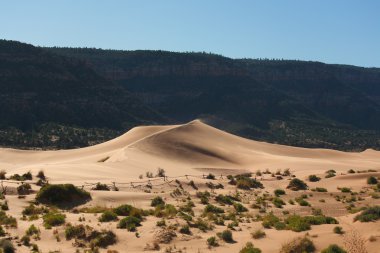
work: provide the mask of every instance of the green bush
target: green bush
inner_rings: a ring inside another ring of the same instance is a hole
[[[98,220],[100,221],[98,222],[105,222],[116,221],[118,219],[117,214],[112,211],[106,210],[108,211],[103,212],[101,216],[100,216]]]
[[[285,195],[286,194],[284,190],[282,189],[276,189],[274,192],[274,193],[276,196]]]
[[[60,207],[69,207],[79,205],[85,203],[91,199],[91,195],[87,192],[71,184],[49,184],[42,187],[36,196],[36,200],[41,203],[54,205]]]
[[[321,178],[315,175],[309,175],[308,179],[309,179],[310,182],[316,182],[320,181]]]
[[[40,230],[36,227],[35,226],[33,223],[26,231],[26,233],[25,231],[26,235],[30,236],[34,235],[38,235],[40,234]]]
[[[374,185],[378,183],[378,179],[376,177],[372,176],[370,176],[369,178],[368,176],[367,183],[367,184]]]
[[[125,205],[121,205],[113,209],[113,212],[120,216],[132,216],[136,217],[142,220],[143,210],[139,209],[127,204],[123,204]]]
[[[270,213],[268,214],[262,218],[262,226],[265,228],[269,228],[273,227],[276,223],[280,222],[280,219],[272,213]]]
[[[215,197],[215,200],[219,203],[221,204],[232,205],[235,199],[230,196],[226,195],[219,194],[219,195]]]
[[[327,189],[325,188],[320,187],[316,187],[315,190],[318,192],[327,192]]]
[[[50,212],[52,213],[48,213],[43,216],[43,221],[44,225],[46,228],[50,228],[54,226],[59,226],[65,223],[65,219],[66,217],[64,214],[55,212]]]
[[[13,217],[8,215],[3,211],[0,211],[0,225],[5,225],[3,226],[17,228],[17,222],[16,218]]]
[[[0,249],[2,249],[2,252],[5,253],[12,253],[16,252],[16,250],[11,241],[7,239],[1,239],[0,242]]]
[[[246,247],[244,247],[238,252],[241,253],[259,253],[263,252],[258,248],[255,248],[253,244],[251,242],[247,242],[245,246]]]
[[[281,198],[275,197],[274,199],[273,197],[272,203],[278,208],[282,208],[284,204],[285,205],[286,204]]]
[[[307,220],[302,217],[298,215],[291,215],[285,219],[285,222],[287,226],[287,228],[293,231],[298,232],[310,230],[310,224]]]
[[[119,221],[119,223],[117,227],[123,229],[127,229],[129,231],[135,231],[136,229],[136,227],[141,226],[141,220],[135,217],[131,216],[127,216]]]
[[[218,233],[218,236],[223,240],[228,243],[230,243],[234,242],[231,230],[229,230],[227,229],[220,233]]]
[[[21,185],[17,187],[17,191],[19,195],[27,195],[31,193],[31,189],[32,189],[30,184],[28,183],[25,183],[21,184]]]
[[[185,225],[181,227],[179,231],[179,232],[183,234],[187,234],[190,235],[191,233],[189,225]]]
[[[91,248],[99,247],[104,248],[105,248],[116,243],[117,242],[117,238],[115,234],[111,231],[104,231],[100,232],[96,231],[93,231],[88,238],[89,240],[90,238],[90,244]]]
[[[153,200],[152,198],[151,205],[153,207],[155,207],[161,205],[165,205],[165,201],[159,196],[155,197]]]
[[[218,241],[217,243],[217,238],[214,236],[210,237],[207,239],[207,245],[210,247],[215,247],[219,246]]]
[[[65,229],[65,236],[66,240],[70,240],[74,238],[80,239],[84,239],[86,236],[86,231],[85,226],[81,224],[79,225],[74,226],[70,224],[68,224]]]
[[[236,202],[233,204],[233,205],[236,211],[236,212],[240,213],[241,212],[247,212],[248,210],[247,208],[240,203]]]
[[[259,229],[256,230],[250,234],[253,236],[251,237],[255,239],[260,239],[265,237],[266,235],[266,234],[263,230]]]
[[[207,204],[204,209],[204,213],[224,213],[224,210],[223,209],[218,207],[211,204]]]
[[[364,210],[358,215],[354,218],[355,221],[368,222],[375,221],[379,219],[380,219],[380,206],[372,206],[374,207],[370,207]]]
[[[252,188],[256,189],[257,188],[264,188],[261,182],[260,182],[255,179],[241,175],[235,177],[236,179],[236,184],[237,188],[241,189],[248,190]]]
[[[313,242],[307,237],[298,237],[287,243],[283,245],[280,251],[280,253],[314,253],[316,249]]]
[[[303,181],[297,178],[293,178],[289,183],[290,184],[286,187],[289,189],[294,191],[303,190],[307,190],[308,188],[307,184]]]
[[[339,234],[344,234],[343,228],[340,226],[335,226],[333,230],[334,233]]]
[[[322,253],[347,253],[347,251],[346,251],[342,248],[335,244],[331,244],[333,245],[330,245],[325,249],[320,252]]]

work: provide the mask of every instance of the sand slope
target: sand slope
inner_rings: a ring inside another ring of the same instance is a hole
[[[340,152],[332,150],[299,148],[259,142],[238,137],[219,130],[196,120],[187,124],[168,126],[151,126],[137,127],[117,138],[101,144],[81,149],[50,151],[29,151],[1,148],[0,153],[0,168],[6,170],[10,173],[18,173],[28,170],[36,171],[42,169],[50,176],[51,180],[62,181],[77,181],[102,179],[107,180],[125,180],[131,177],[135,178],[147,171],[155,171],[157,167],[163,167],[172,175],[183,175],[187,173],[200,173],[199,169],[206,168],[210,169],[247,170],[254,171],[258,169],[280,169],[289,168],[296,173],[309,173],[311,169],[315,173],[322,173],[327,169],[332,169],[345,171],[350,168],[357,169],[374,169],[379,168],[380,160],[380,152],[369,150],[359,153]]]

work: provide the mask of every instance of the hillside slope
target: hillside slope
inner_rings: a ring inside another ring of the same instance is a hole
[[[93,139],[98,142],[116,135],[120,132],[127,130],[134,126],[144,124],[152,124],[158,121],[165,122],[164,118],[144,104],[124,88],[104,78],[95,72],[82,61],[55,55],[35,46],[17,42],[0,40],[0,119],[0,141],[1,145],[20,146],[46,146],[71,147],[89,145],[89,140]]]
[[[232,59],[212,54],[198,53],[177,53],[161,51],[128,51],[70,48],[46,48],[51,52],[83,60],[101,75],[122,85],[139,97],[147,104],[178,123],[199,118],[212,125],[236,134],[255,139],[290,145],[309,147],[323,147],[347,150],[362,150],[369,147],[380,148],[380,70],[375,68],[365,68],[341,65],[332,65],[315,62],[268,60]]]

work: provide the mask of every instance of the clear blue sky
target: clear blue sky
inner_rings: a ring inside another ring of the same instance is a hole
[[[2,2],[0,8],[0,38],[16,40],[42,46],[92,47],[130,50],[139,49],[158,49],[174,51],[203,51],[216,53],[235,58],[276,58],[314,60],[330,63],[338,63],[380,67],[380,0],[264,0],[260,1],[248,0],[133,0],[12,0]]]

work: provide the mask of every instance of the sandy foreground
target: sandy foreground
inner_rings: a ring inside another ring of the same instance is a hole
[[[365,241],[369,252],[380,252],[380,222],[363,223],[352,221],[356,214],[350,214],[346,208],[348,204],[335,199],[335,195],[348,195],[339,191],[336,187],[347,187],[357,192],[362,191],[362,200],[355,204],[361,206],[380,204],[380,199],[372,198],[366,180],[371,175],[380,176],[375,170],[380,170],[380,152],[372,150],[356,153],[319,149],[310,149],[291,147],[254,141],[238,137],[216,129],[196,120],[184,125],[138,127],[113,140],[94,146],[79,149],[50,151],[29,151],[4,148],[0,149],[0,169],[7,170],[7,176],[17,173],[22,174],[30,170],[34,176],[38,171],[43,170],[50,183],[72,183],[77,186],[83,187],[91,192],[92,200],[84,206],[116,207],[121,204],[130,204],[139,208],[149,209],[151,199],[158,195],[163,197],[165,201],[179,207],[184,197],[171,195],[180,182],[195,204],[194,210],[196,217],[201,214],[204,207],[196,196],[196,191],[187,184],[191,179],[198,185],[199,191],[210,190],[205,184],[210,181],[202,176],[212,172],[217,178],[211,182],[223,184],[224,189],[212,190],[216,194],[236,194],[236,187],[228,184],[226,175],[269,170],[272,174],[279,170],[283,171],[288,168],[292,174],[308,183],[310,188],[321,187],[328,189],[328,193],[305,191],[292,192],[287,190],[282,199],[286,202],[303,194],[313,194],[307,199],[314,208],[320,208],[324,214],[335,217],[346,232],[356,231]],[[226,243],[220,240],[220,247],[208,248],[205,240],[228,227],[216,225],[213,231],[204,232],[192,227],[192,235],[184,235],[178,232],[176,237],[168,244],[160,244],[160,252],[238,252],[247,242],[251,242],[265,253],[278,253],[283,244],[296,237],[308,233],[319,251],[333,243],[343,246],[348,235],[338,235],[333,232],[334,224],[313,226],[311,230],[299,233],[286,230],[264,229],[266,236],[261,239],[253,239],[250,233],[262,227],[261,222],[251,220],[247,222],[242,221],[232,234],[236,243]],[[83,213],[73,213],[65,210],[66,222],[87,224],[95,228],[113,229],[118,238],[118,243],[100,251],[115,250],[119,252],[141,252],[148,249],[147,244],[151,245],[160,229],[155,223],[162,219],[149,215],[138,229],[138,238],[134,232],[116,228],[117,222],[98,222],[99,214]],[[41,229],[41,240],[34,241],[42,251],[75,252],[76,248],[72,242],[65,239],[63,226],[48,230],[43,227],[41,219],[33,221],[24,221],[20,219],[23,208],[36,196],[32,194],[21,200],[15,195],[6,195],[9,205],[8,214],[18,218],[18,228],[6,230],[10,235],[22,237],[29,226],[33,223]],[[257,191],[241,191],[245,198],[241,202],[249,209],[248,213],[253,217],[259,213],[257,209],[249,208],[255,199],[255,194],[270,193],[279,188],[286,189],[290,178],[278,180],[270,175],[266,174],[259,177],[265,188]],[[284,210],[298,214],[306,215],[311,214],[311,207],[286,204],[282,209],[271,206],[267,208],[280,216]],[[120,191],[91,191],[91,184],[98,182],[116,185]],[[146,172],[156,173],[158,167],[163,168],[169,178],[146,178]],[[177,217],[167,220],[167,224],[185,224],[183,219]],[[307,177],[311,174],[315,174],[323,178],[318,182],[308,182]],[[324,178],[325,172],[332,169],[337,172],[335,177]],[[18,252],[31,252],[27,246],[17,246]],[[349,169],[372,172],[348,174]],[[226,211],[234,209],[230,206],[223,206]],[[146,184],[151,184],[151,189],[147,190]],[[84,217],[85,221],[78,221],[79,217]],[[12,187],[13,183],[3,183]],[[57,233],[61,240],[57,242]]]

